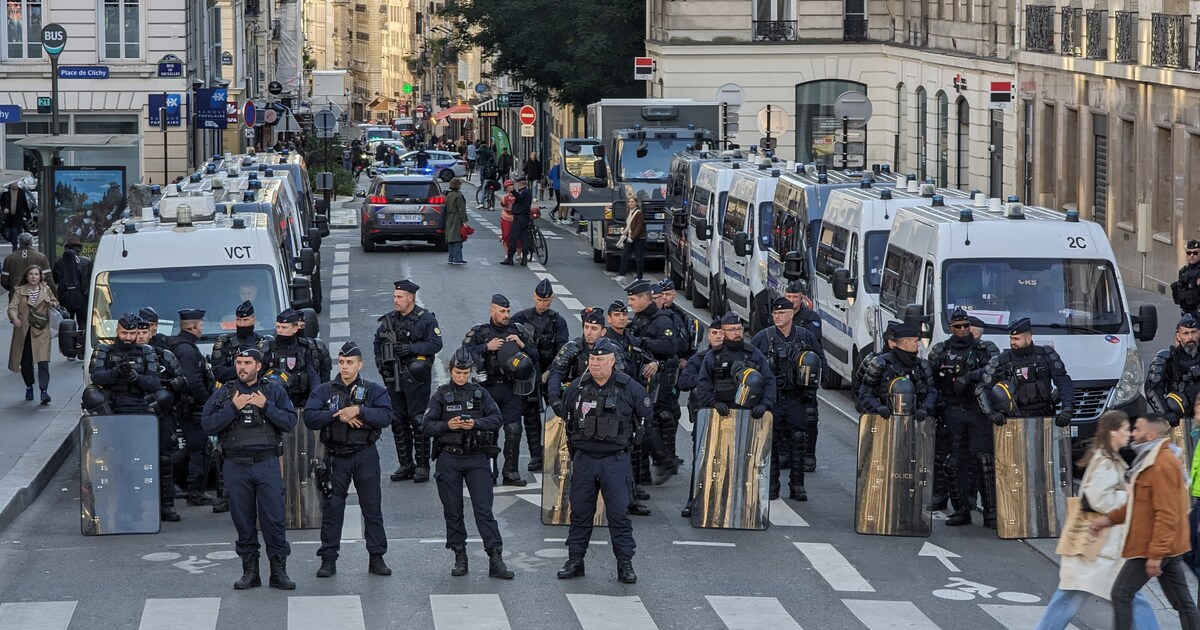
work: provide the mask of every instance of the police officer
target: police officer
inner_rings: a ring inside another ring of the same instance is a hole
[[[301,312],[289,308],[277,314],[275,328],[276,334],[269,345],[268,355],[270,362],[266,374],[268,380],[276,380],[283,386],[294,406],[301,406],[305,404],[311,392],[323,382],[320,371],[320,360],[314,344],[300,333]]]
[[[855,396],[864,374],[873,359],[881,354],[889,352],[895,345],[894,333],[897,326],[901,326],[902,322],[890,320],[886,325],[881,337],[885,347],[882,351],[877,351],[869,353],[861,359],[858,365],[853,372],[850,387],[851,397]],[[854,400],[855,410],[861,414],[867,414],[874,413],[874,409],[866,409],[862,408],[856,396]]]
[[[785,289],[784,297],[790,301],[793,307],[793,324],[814,334],[819,342],[823,340],[822,323],[819,315],[812,307],[812,302],[807,296],[807,282],[798,279],[790,282]],[[816,472],[816,450],[819,428],[818,417],[814,413],[805,433],[806,440],[803,464],[805,472]],[[828,369],[822,372],[827,373]]]
[[[715,409],[721,415],[729,414],[732,408],[751,408],[751,417],[758,419],[774,408],[776,403],[777,381],[764,354],[753,345],[745,342],[742,323],[736,314],[726,313],[720,320],[723,336],[722,346],[706,354],[698,370],[696,385],[692,395],[697,404],[697,409]],[[757,400],[747,401],[748,406],[735,402],[735,395],[739,385],[738,376],[746,368],[757,370],[762,379],[762,392]]]
[[[772,372],[776,377],[777,390],[773,418],[774,444],[771,461],[771,496],[779,496],[780,455],[785,443],[789,449],[790,471],[790,500],[808,501],[804,485],[804,462],[807,430],[816,424],[817,408],[817,392],[820,376],[825,368],[824,352],[819,339],[811,332],[794,324],[792,303],[785,298],[777,298],[772,305],[773,327],[762,330],[752,339],[752,344],[767,357]]]
[[[698,377],[700,367],[704,360],[705,356],[721,346],[724,339],[724,333],[721,327],[720,317],[715,317],[709,325],[706,333],[708,347],[697,352],[688,359],[680,374],[677,385],[681,392],[690,392],[694,390]],[[689,485],[689,494],[687,502],[681,513],[682,518],[691,518],[694,499],[694,476]],[[694,426],[696,418],[700,408],[693,398],[689,397],[688,405],[690,418]],[[692,443],[693,463],[695,460],[695,431],[692,430]]]
[[[581,311],[582,336],[567,342],[555,356],[550,368],[547,383],[547,399],[555,414],[560,418],[565,418],[565,408],[562,404],[562,394],[570,384],[587,372],[591,346],[605,334],[605,315],[603,309],[596,307],[587,307]]]
[[[145,306],[138,310],[138,317],[148,323],[150,332],[148,341],[142,342],[157,349],[164,349],[169,347],[169,338],[165,335],[159,332],[159,315],[153,307]]]
[[[638,580],[631,561],[636,549],[628,507],[633,479],[628,449],[641,438],[652,414],[652,402],[645,389],[633,378],[615,369],[617,346],[609,340],[601,339],[591,346],[588,372],[569,386],[564,395],[568,443],[572,451],[572,471],[570,491],[571,519],[567,541],[569,558],[557,575],[559,579],[582,577],[585,571],[584,560],[592,532],[598,492],[603,495],[619,581],[630,585]],[[651,444],[655,450],[661,450],[661,444]]]
[[[857,401],[864,413],[875,414],[887,419],[894,413],[909,411],[916,420],[923,421],[930,417],[936,409],[938,393],[933,382],[933,374],[929,362],[918,356],[919,338],[920,331],[917,325],[912,323],[900,323],[893,328],[894,344],[889,351],[877,354],[866,365],[862,380],[855,393]],[[906,379],[911,383],[915,402],[912,410],[895,409],[892,388],[896,379]]]
[[[533,391],[538,374],[537,368],[539,357],[531,327],[510,321],[510,301],[502,294],[493,294],[489,309],[489,321],[472,327],[466,335],[462,344],[478,362],[480,369],[478,378],[496,403],[503,418],[504,439],[503,484],[507,486],[524,486],[528,483],[518,472],[524,398]]]
[[[486,389],[469,379],[477,360],[468,349],[460,348],[449,361],[450,382],[440,386],[431,397],[424,415],[423,431],[434,439],[434,455],[437,462],[436,482],[443,507],[446,526],[447,548],[454,551],[456,561],[450,575],[460,577],[468,573],[467,534],[464,518],[463,485],[467,487],[479,532],[489,559],[489,576],[511,580],[515,574],[503,562],[503,540],[492,510],[493,498],[490,455],[495,449],[497,434],[503,423],[500,410]]]
[[[630,326],[631,333],[640,340],[642,349],[648,352],[659,367],[649,386],[649,392],[654,403],[654,429],[662,436],[675,434],[675,400],[673,393],[679,371],[678,359],[687,349],[687,340],[679,335],[675,320],[670,313],[659,308],[654,301],[654,294],[662,295],[661,286],[656,283],[652,284],[644,280],[636,280],[627,286],[626,291],[629,304],[636,314]],[[635,481],[646,483],[651,481],[648,453],[635,453]],[[653,475],[655,481],[661,483],[678,468],[674,453],[659,463],[662,468],[669,470],[665,475]]]
[[[316,577],[330,577],[336,574],[348,490],[352,479],[362,513],[366,545],[369,556],[368,573],[385,576],[393,573],[382,559],[387,549],[381,506],[381,471],[378,452],[375,445],[383,429],[391,424],[391,406],[386,390],[382,385],[365,380],[359,376],[363,365],[362,352],[354,342],[348,341],[341,347],[338,357],[338,378],[317,386],[309,396],[304,409],[303,422],[308,429],[318,431],[327,454],[322,510],[321,545],[317,552],[322,561]]]
[[[677,374],[683,369],[688,359],[695,354],[698,337],[689,324],[691,319],[674,301],[677,296],[675,285],[670,278],[664,278],[659,283],[659,287],[662,292],[662,303],[659,309],[671,315],[677,336],[683,349],[676,363]],[[675,386],[660,392],[660,396],[671,412],[673,421],[665,425],[662,438],[671,458],[679,465],[684,461],[676,454],[676,437],[678,429],[678,423],[682,415],[679,399],[681,389],[678,384],[679,377],[675,376]]]
[[[112,344],[100,344],[93,353],[89,368],[89,374],[92,385],[87,386],[82,396],[82,405],[85,411],[95,414],[142,414],[148,411],[151,396],[161,388],[157,358],[152,348],[137,343],[140,320],[135,314],[128,313],[118,318],[116,338]]]
[[[652,383],[659,366],[648,351],[642,348],[641,340],[629,332],[629,307],[622,300],[617,300],[610,304],[607,317],[609,326],[603,337],[614,342],[618,347],[616,363],[619,370],[622,366],[625,373],[645,386]],[[642,456],[643,444],[634,443],[630,460],[633,467],[634,485],[632,498],[628,509],[632,515],[647,516],[651,514],[650,508],[641,502],[649,499],[651,495],[643,489],[642,483],[650,484],[654,480],[648,469],[648,464]],[[653,430],[653,421],[645,428]]]
[[[1178,280],[1171,284],[1172,296],[1173,301],[1178,305],[1183,313],[1189,313],[1199,317],[1198,310],[1200,306],[1200,240],[1193,239],[1188,241],[1185,246],[1186,264],[1179,271]]]
[[[516,324],[524,324],[532,329],[539,360],[539,384],[543,385],[534,395],[526,398],[523,413],[523,420],[530,456],[528,471],[541,471],[543,463],[542,430],[542,408],[541,403],[553,361],[569,338],[569,331],[566,320],[551,308],[553,300],[552,286],[549,279],[542,279],[536,287],[534,294],[534,307],[522,310],[511,317],[511,321]]]
[[[977,393],[981,408],[991,421],[998,426],[1004,426],[1007,414],[993,404],[992,388],[999,383],[1011,384],[1012,398],[1015,410],[1014,417],[1044,417],[1054,415],[1056,426],[1068,427],[1073,416],[1074,387],[1061,358],[1052,346],[1041,346],[1033,343],[1032,326],[1029,318],[1020,318],[1009,325],[1010,348],[989,361],[984,371],[981,386]],[[1061,402],[1062,410],[1055,415],[1056,402]]]
[[[220,335],[214,343],[210,359],[214,380],[219,383],[231,382],[237,378],[234,363],[235,357],[242,348],[257,347],[269,364],[269,348],[272,337],[268,335],[261,335],[256,332],[256,318],[253,303],[247,299],[235,309],[235,320],[236,332],[232,334],[227,333]]]
[[[421,416],[430,397],[433,358],[444,347],[436,315],[416,304],[416,294],[420,287],[409,279],[394,282],[393,311],[379,318],[380,325],[376,332],[373,345],[376,365],[388,389],[392,407],[391,429],[399,462],[397,469],[389,476],[392,481],[412,479],[417,483],[428,482],[430,445],[428,438],[421,433]]]
[[[991,342],[975,338],[971,331],[971,325],[967,311],[957,306],[949,317],[951,337],[934,345],[929,355],[929,361],[934,374],[934,382],[939,394],[939,408],[948,439],[938,440],[948,443],[948,457],[937,459],[943,463],[947,477],[947,487],[955,510],[945,523],[949,526],[961,526],[972,523],[971,509],[978,484],[994,484],[994,479],[976,479],[977,464],[993,454],[993,428],[980,408],[975,392],[982,380],[983,371],[992,358],[999,355],[999,349]],[[992,512],[985,505],[985,514]]]
[[[172,454],[175,449],[175,436],[176,422],[174,414],[174,404],[178,397],[186,393],[188,389],[188,383],[174,354],[164,347],[151,346],[152,330],[150,322],[143,318],[138,323],[137,344],[153,348],[158,362],[161,387],[150,409],[158,418],[160,475],[160,493],[161,517],[163,521],[178,522],[180,517],[174,506],[175,494]],[[147,307],[139,310],[140,313],[157,319],[157,314],[151,309]]]
[[[235,548],[242,561],[243,575],[234,584],[235,589],[241,590],[260,586],[258,528],[261,527],[270,563],[270,587],[288,590],[296,588],[286,573],[286,559],[290,551],[284,529],[284,491],[280,461],[282,450],[282,434],[294,430],[297,419],[295,409],[287,393],[280,385],[260,377],[263,355],[256,347],[241,350],[235,361],[238,379],[217,390],[205,404],[202,416],[203,431],[219,438],[224,455],[223,469],[229,496],[230,513],[238,535]]]
[[[1165,416],[1172,427],[1178,426],[1182,418],[1191,418],[1193,405],[1200,390],[1200,324],[1192,314],[1184,314],[1177,324],[1174,345],[1157,353],[1149,369],[1145,384],[1148,405],[1156,412]]]
[[[205,455],[208,443],[207,437],[201,426],[200,414],[203,406],[210,396],[213,389],[212,378],[206,361],[197,344],[202,335],[204,310],[196,309],[179,309],[180,333],[169,340],[170,347],[177,359],[188,384],[188,388],[175,405],[180,424],[183,431],[188,455],[187,502],[188,506],[200,506],[213,504],[213,499],[204,493],[208,470]]]

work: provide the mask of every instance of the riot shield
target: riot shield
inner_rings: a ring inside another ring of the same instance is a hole
[[[566,436],[566,421],[551,413],[545,421],[543,433],[544,446],[541,511],[541,520],[544,525],[570,525],[570,501],[569,497],[572,463]],[[596,512],[592,523],[596,526],[607,527],[607,522],[602,494],[598,494]]]
[[[322,496],[316,476],[316,471],[324,455],[324,446],[319,442],[318,432],[306,429],[302,421],[302,410],[298,410],[299,418],[294,431],[284,435],[284,451],[282,465],[285,489],[285,529],[320,529],[322,515],[321,508]]]
[[[81,531],[82,535],[137,534],[158,533],[160,527],[159,455],[158,420],[153,414],[135,415],[83,415],[80,422],[80,477]]]
[[[1066,502],[1072,491],[1072,469],[1069,428],[1055,426],[1053,417],[1008,418],[1004,427],[994,427],[997,534],[1002,539],[1054,538],[1059,536],[1066,513]]]
[[[1192,433],[1192,429],[1196,422],[1194,418],[1185,418],[1180,419],[1180,423],[1177,427],[1172,427],[1168,435],[1169,440],[1175,445],[1180,448],[1185,458],[1183,461],[1188,462],[1189,466],[1195,452],[1196,442],[1196,437]]]
[[[747,410],[737,409],[723,416],[712,409],[702,409],[698,413],[694,427],[696,447],[695,464],[693,468],[694,492],[691,526],[699,528],[763,530],[769,525],[769,486],[768,477],[772,443],[772,417],[769,413],[760,419],[753,419]]]
[[[860,417],[857,463],[855,529],[858,534],[901,536],[930,536],[932,528],[932,500],[933,462],[935,443],[935,424],[933,420],[918,421],[910,415],[894,415],[887,419],[875,414],[867,414]]]

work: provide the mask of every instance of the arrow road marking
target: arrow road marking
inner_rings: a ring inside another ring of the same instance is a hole
[[[950,572],[961,572],[950,560],[950,558],[961,558],[961,556],[941,547],[935,545],[928,542],[924,542],[922,547],[918,553],[918,557],[936,557]]]

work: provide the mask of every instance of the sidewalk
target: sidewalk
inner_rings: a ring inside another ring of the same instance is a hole
[[[330,229],[357,229],[359,224],[358,217],[358,212],[361,206],[361,201],[352,196],[339,196],[334,198],[329,218],[329,225]]]

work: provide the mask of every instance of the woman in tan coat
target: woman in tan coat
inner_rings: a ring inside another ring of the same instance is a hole
[[[9,357],[9,369],[13,372],[20,372],[26,385],[26,400],[33,400],[34,371],[33,366],[36,361],[38,381],[41,392],[41,404],[52,402],[48,390],[50,376],[48,367],[51,353],[52,333],[50,326],[50,309],[59,307],[59,302],[49,286],[42,281],[42,273],[40,267],[34,266],[27,269],[21,282],[14,290],[8,309],[8,316],[14,328]]]

